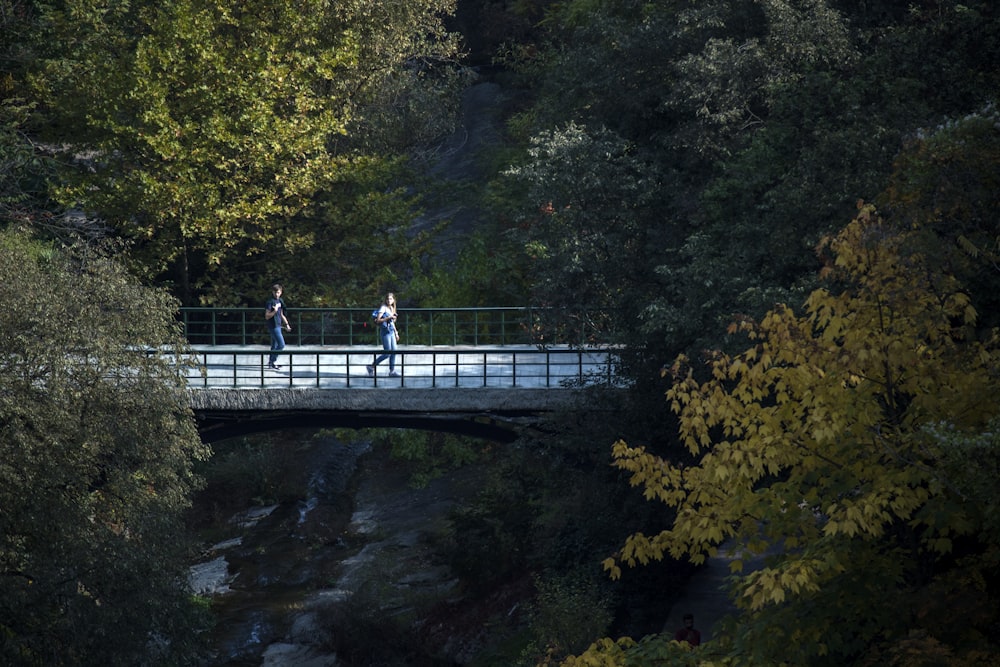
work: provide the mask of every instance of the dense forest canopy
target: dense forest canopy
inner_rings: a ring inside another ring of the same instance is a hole
[[[994,0],[587,0],[478,3],[471,0],[205,1],[0,0],[0,222],[38,301],[64,304],[66,313],[88,313],[85,297],[43,279],[75,272],[118,285],[129,306],[167,312],[164,289],[184,304],[256,305],[267,285],[280,278],[301,306],[366,304],[389,288],[407,305],[544,305],[552,308],[544,331],[628,345],[625,369],[634,389],[613,420],[545,443],[565,478],[607,506],[578,518],[578,550],[507,559],[508,566],[537,568],[545,582],[604,560],[615,575],[703,557],[733,537],[748,551],[780,552],[764,569],[733,580],[742,611],[711,645],[692,653],[663,636],[559,641],[539,630],[520,661],[576,664],[989,664],[997,653],[998,563],[995,328],[1000,324],[1000,111],[1000,17]],[[462,92],[483,84],[499,87],[503,134],[477,157],[476,177],[458,183],[434,178],[434,154],[461,122]],[[460,522],[525,542],[544,539],[545,506],[559,503],[535,458],[525,455],[507,471],[518,490],[491,488],[494,504],[522,507],[525,515],[468,513]],[[0,622],[5,651],[27,665],[40,662],[36,638],[60,630],[54,614],[34,613],[17,626],[18,605],[35,605],[16,559],[41,557],[5,523],[1,585],[13,592]],[[125,429],[111,442],[83,430],[69,439],[63,410],[36,422],[46,466],[75,465],[82,450],[113,451],[142,432]],[[452,257],[435,254],[436,229],[414,224],[427,208],[459,201],[477,211],[462,247]],[[37,447],[10,429],[26,417],[8,392],[0,427],[29,491],[40,461],[24,453]],[[120,538],[98,488],[123,470],[111,468],[107,478],[76,487],[111,532],[101,536],[66,533],[62,566],[89,540]],[[164,482],[185,477],[182,457],[201,455],[182,427],[147,437],[174,441],[176,457],[154,469]],[[5,312],[23,313],[16,266],[8,264]],[[128,328],[93,355],[162,335]],[[82,629],[109,621],[80,614],[73,651],[95,651]],[[142,471],[156,448],[143,446],[117,463]],[[625,473],[658,508],[644,510],[626,495]],[[4,346],[0,365],[23,364],[24,340]],[[125,399],[92,380],[102,406]],[[28,335],[48,342],[44,322],[31,320]],[[163,515],[183,505],[180,481]],[[131,486],[125,496],[148,508],[151,500]],[[98,271],[83,260],[89,247],[101,257]],[[864,617],[864,632],[851,634],[845,623]],[[632,631],[608,620],[607,635]],[[150,368],[166,389],[174,381]]]
[[[0,395],[0,659],[8,665],[77,664],[176,664],[196,648],[203,619],[184,587],[190,545],[183,532],[183,514],[198,483],[193,474],[194,461],[209,456],[193,424],[184,370],[166,356],[145,354],[145,350],[184,345],[175,319],[176,301],[163,290],[142,285],[105,251],[90,247],[58,251],[19,232],[0,231],[0,279],[14,289],[4,297],[4,306],[17,314],[17,326],[3,327],[0,369],[5,378]]]
[[[439,19],[452,8],[447,2],[314,3],[228,2],[109,3],[72,0],[66,3],[31,3],[10,7],[9,20],[27,39],[6,46],[15,64],[25,65],[23,85],[9,96],[37,106],[35,129],[68,167],[52,185],[51,195],[64,206],[100,219],[115,235],[129,240],[132,265],[150,278],[170,284],[187,304],[241,302],[250,298],[248,274],[263,282],[284,276],[312,286],[302,297],[329,301],[376,287],[409,265],[408,258],[419,254],[423,239],[399,233],[414,215],[415,197],[402,188],[400,155],[441,134],[453,124],[454,90],[461,80],[454,37],[444,30]],[[353,258],[364,252],[368,272],[359,271]]]

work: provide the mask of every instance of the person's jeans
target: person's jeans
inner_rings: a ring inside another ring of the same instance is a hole
[[[391,329],[386,332],[381,333],[380,336],[384,350],[391,351],[396,351],[396,342],[395,331]],[[385,353],[376,358],[373,365],[376,366],[388,357],[390,372],[394,372],[396,354]]]
[[[270,349],[273,351],[279,351],[284,349],[285,345],[282,333],[282,329],[279,327],[270,327],[271,345]],[[275,365],[278,355],[272,353],[269,358],[269,365]]]

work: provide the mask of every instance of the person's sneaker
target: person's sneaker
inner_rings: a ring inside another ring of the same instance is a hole
[[[374,374],[374,367],[371,365],[367,365],[366,368],[367,372],[369,376],[373,376]]]
[[[282,366],[280,365],[274,364],[270,364],[269,367],[270,369],[277,370],[281,370]]]
[[[401,377],[401,373],[400,373],[396,371],[392,371],[389,373],[389,377]]]

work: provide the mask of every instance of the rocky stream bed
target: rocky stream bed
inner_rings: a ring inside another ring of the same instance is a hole
[[[305,497],[276,504],[243,508],[213,530],[202,559],[190,569],[194,590],[210,597],[218,623],[212,638],[213,655],[205,667],[248,665],[312,667],[359,664],[466,665],[482,645],[483,613],[510,613],[519,606],[517,588],[496,594],[487,611],[463,609],[463,596],[439,549],[449,539],[447,516],[457,499],[476,490],[476,471],[470,468],[436,480],[424,488],[412,488],[404,471],[384,453],[370,451],[368,443],[343,444],[326,437],[301,444],[295,452],[299,462],[285,473],[299,476],[308,492]]]

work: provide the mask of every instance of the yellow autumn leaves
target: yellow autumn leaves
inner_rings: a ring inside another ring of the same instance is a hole
[[[925,425],[945,421],[971,433],[984,427],[995,411],[991,396],[996,396],[996,347],[967,335],[976,314],[955,281],[927,270],[920,255],[905,252],[905,237],[884,225],[871,206],[862,206],[856,219],[820,249],[831,254],[827,272],[831,287],[813,292],[802,316],[779,304],[758,323],[741,321],[730,330],[747,335],[752,345],[740,355],[715,354],[703,379],[683,356],[670,368],[675,380],[665,399],[679,418],[679,439],[696,461],[679,464],[620,441],[613,446],[614,465],[631,474],[630,484],[642,487],[645,497],[676,508],[674,525],[656,535],[631,535],[616,558],[605,560],[604,567],[614,578],[621,575],[621,565],[643,564],[670,556],[700,563],[728,538],[749,554],[777,547],[782,552],[774,564],[744,576],[741,584],[743,601],[753,610],[819,589],[827,579],[851,564],[837,551],[852,540],[877,541],[901,526],[913,531],[920,548],[938,552],[948,549],[950,536],[972,528],[961,507],[951,507],[952,523],[925,530],[920,519],[936,502],[948,502],[948,484],[936,466],[937,446],[922,430]],[[825,556],[814,557],[821,544]]]

